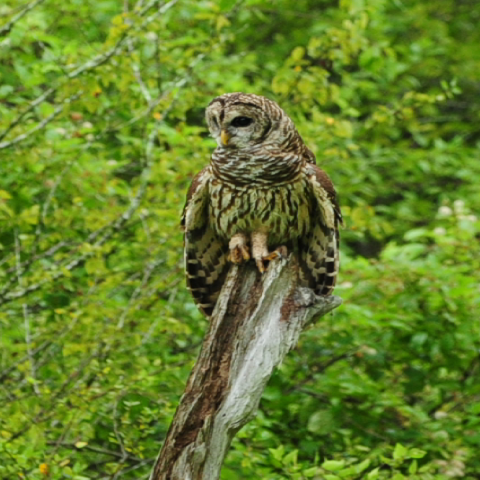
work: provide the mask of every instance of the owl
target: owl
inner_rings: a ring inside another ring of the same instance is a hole
[[[293,122],[277,103],[262,96],[242,93],[228,93],[213,99],[206,109],[206,119],[211,136],[217,141],[217,147],[212,154],[210,164],[196,175],[189,189],[182,219],[185,244],[185,266],[188,287],[198,307],[207,316],[211,315],[231,264],[254,261],[259,271],[263,273],[269,262],[290,252],[297,256],[301,285],[308,286],[319,295],[329,295],[333,292],[339,267],[339,238],[338,227],[342,219],[333,184],[325,172],[315,165],[315,156],[304,143]]]

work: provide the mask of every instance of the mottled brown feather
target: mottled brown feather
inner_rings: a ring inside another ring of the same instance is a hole
[[[343,226],[343,220],[340,207],[338,201],[337,194],[334,187],[333,183],[327,174],[323,170],[316,166],[314,168],[316,179],[323,189],[325,189],[328,194],[329,200],[332,202],[337,219],[339,223]]]
[[[187,194],[187,198],[182,217],[181,223],[184,229],[185,257],[185,267],[187,279],[187,285],[199,309],[207,316],[211,315],[224,282],[229,266],[227,261],[228,251],[228,243],[217,236],[210,223],[209,216],[208,182],[211,176],[211,169],[207,167],[194,178]]]
[[[302,277],[307,284],[319,295],[328,295],[332,293],[335,285],[339,268],[339,233],[338,226],[342,219],[333,183],[325,172],[315,165],[310,165],[306,168],[309,174],[312,199],[312,216],[316,221],[306,236],[299,238],[298,250]],[[326,213],[330,207],[333,219],[329,219]]]

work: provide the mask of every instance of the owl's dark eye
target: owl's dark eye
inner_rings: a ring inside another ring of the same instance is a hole
[[[236,117],[232,120],[231,125],[234,127],[246,127],[250,125],[253,121],[254,120],[248,117],[240,116],[238,117]]]

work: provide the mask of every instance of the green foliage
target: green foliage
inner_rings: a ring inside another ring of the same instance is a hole
[[[213,146],[203,120],[203,109],[214,96],[229,91],[255,92],[277,100],[295,121],[303,137],[336,184],[347,223],[342,233],[342,268],[338,291],[345,305],[304,333],[298,346],[272,378],[255,419],[237,435],[221,476],[229,479],[476,479],[480,474],[480,357],[480,262],[479,247],[480,105],[478,93],[480,58],[479,4],[471,1],[297,0],[146,1],[80,0],[69,2],[5,0],[0,7],[0,151],[3,168],[0,184],[0,479],[145,479],[168,428],[207,325],[184,287],[179,219],[189,181],[207,162]]]

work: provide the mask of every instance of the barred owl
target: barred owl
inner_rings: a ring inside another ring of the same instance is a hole
[[[312,288],[318,295],[329,295],[333,291],[339,267],[339,241],[338,226],[342,219],[333,184],[325,172],[315,165],[315,155],[306,147],[293,122],[275,102],[257,95],[240,93],[228,93],[215,98],[206,109],[206,120],[211,134],[217,143],[209,165],[196,175],[189,189],[182,219],[185,235],[185,266],[188,286],[198,307],[207,317],[212,314],[230,264],[253,260],[262,274],[270,261],[291,250],[297,256],[301,283]]]

